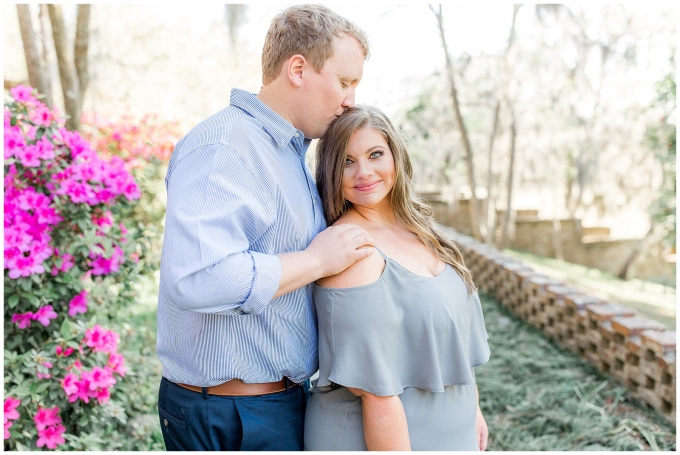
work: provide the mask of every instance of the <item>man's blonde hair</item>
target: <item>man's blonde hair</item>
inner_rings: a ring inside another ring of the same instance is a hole
[[[349,35],[357,39],[361,46],[365,58],[369,57],[369,45],[365,32],[351,22],[325,6],[314,4],[304,4],[290,7],[279,13],[272,21],[265,39],[262,55],[262,81],[265,86],[279,77],[282,63],[294,55],[300,54],[311,63],[316,71],[320,72],[325,62],[333,53],[333,38]]]

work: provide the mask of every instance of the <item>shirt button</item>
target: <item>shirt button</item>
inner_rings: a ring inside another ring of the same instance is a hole
[[[166,427],[168,426],[168,422],[166,418],[165,420],[164,418],[163,423]]]

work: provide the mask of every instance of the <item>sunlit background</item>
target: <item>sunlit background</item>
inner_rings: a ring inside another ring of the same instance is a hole
[[[567,8],[544,5],[527,5],[518,10],[515,26],[516,42],[508,49],[514,6],[508,3],[461,3],[446,4],[442,11],[446,39],[456,73],[461,108],[474,156],[477,196],[485,199],[491,182],[491,204],[485,204],[487,214],[503,209],[510,147],[509,106],[516,117],[516,157],[512,208],[538,210],[540,217],[578,217],[585,226],[607,226],[613,239],[644,237],[650,226],[649,209],[661,184],[662,174],[644,139],[645,131],[661,114],[655,84],[672,71],[676,36],[676,12],[671,4],[571,5]],[[90,82],[84,101],[84,110],[114,117],[124,111],[139,114],[157,113],[165,118],[178,120],[183,131],[227,105],[231,89],[235,87],[257,92],[260,86],[260,52],[271,17],[291,3],[256,2],[229,8],[221,4],[126,5],[94,4],[90,28]],[[453,198],[470,196],[460,133],[451,108],[444,53],[435,15],[425,2],[394,3],[382,2],[329,2],[325,3],[366,30],[372,47],[357,94],[357,102],[379,106],[409,135],[416,170],[415,182],[420,190],[441,191]],[[28,80],[15,5],[5,4],[4,78],[10,83]],[[56,56],[46,53],[55,93],[60,93]],[[75,5],[63,7],[68,30],[74,30]],[[490,145],[495,104],[502,102],[492,151]],[[33,6],[35,24],[39,23],[38,8]],[[313,167],[313,152],[307,158]]]

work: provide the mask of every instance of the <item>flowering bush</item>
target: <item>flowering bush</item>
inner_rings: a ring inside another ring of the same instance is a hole
[[[61,448],[79,450],[95,447],[106,439],[105,449],[123,447],[123,432],[127,417],[136,407],[125,388],[116,386],[128,372],[124,356],[119,350],[120,336],[111,326],[124,319],[129,305],[136,297],[133,285],[146,254],[137,240],[145,234],[143,222],[128,224],[142,193],[124,159],[118,156],[99,155],[79,133],[66,130],[58,114],[41,103],[32,88],[19,85],[11,89],[5,101],[4,117],[5,159],[4,195],[5,383],[5,449]]]
[[[128,170],[133,174],[141,189],[141,197],[139,203],[130,206],[130,212],[125,215],[127,219],[134,220],[138,226],[144,226],[142,234],[138,240],[141,249],[146,253],[147,260],[139,264],[143,274],[155,271],[160,258],[162,227],[166,205],[164,180],[171,153],[175,144],[181,135],[177,121],[165,121],[154,115],[134,116],[126,113],[117,118],[105,118],[95,113],[84,113],[81,122],[84,136],[102,156],[119,158],[124,161]]]

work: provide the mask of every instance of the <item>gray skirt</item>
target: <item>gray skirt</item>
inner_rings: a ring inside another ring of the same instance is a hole
[[[419,388],[409,387],[399,396],[404,407],[412,450],[441,450],[478,451],[475,430],[477,404],[475,384],[445,386],[444,392],[430,392]],[[315,391],[311,394],[306,413],[304,439],[305,450],[315,451],[358,450],[367,450],[364,437],[361,399],[351,393],[344,386],[327,392]]]

